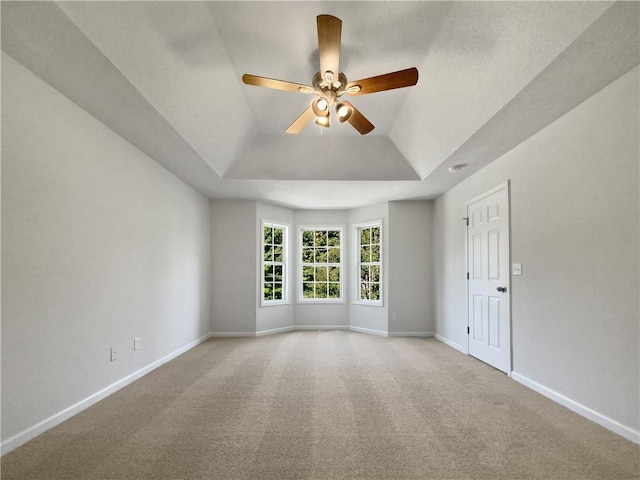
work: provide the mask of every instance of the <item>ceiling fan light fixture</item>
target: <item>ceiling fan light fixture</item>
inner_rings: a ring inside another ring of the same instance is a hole
[[[323,96],[317,96],[313,101],[311,105],[314,113],[317,117],[327,117],[329,114],[329,103]]]
[[[353,112],[353,109],[341,102],[336,105],[336,111],[338,118],[339,122],[342,123],[348,120],[351,116]]]
[[[329,117],[327,116],[320,116],[316,118],[315,123],[320,126],[322,127],[329,128],[330,126]]]

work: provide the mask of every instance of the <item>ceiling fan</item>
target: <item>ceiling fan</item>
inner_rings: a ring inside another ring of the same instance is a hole
[[[286,132],[292,134],[300,133],[311,120],[315,119],[315,123],[324,127],[330,127],[330,106],[334,107],[339,123],[347,121],[363,136],[376,128],[369,120],[348,101],[340,99],[344,93],[353,96],[362,95],[416,85],[418,80],[418,70],[414,67],[352,82],[348,81],[346,76],[339,68],[342,22],[339,18],[329,15],[318,15],[317,23],[320,69],[313,77],[311,86],[248,74],[244,74],[242,79],[245,84],[279,90],[298,92],[315,96],[308,108],[287,128]]]

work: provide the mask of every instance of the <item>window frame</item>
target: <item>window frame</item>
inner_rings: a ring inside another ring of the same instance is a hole
[[[289,235],[290,225],[285,223],[262,219],[260,233],[261,231],[260,252],[259,250],[261,268],[259,273],[260,293],[260,303],[261,307],[265,307],[290,304],[289,260]],[[283,230],[283,258],[282,262],[268,261],[265,260],[265,227],[277,228]],[[265,266],[270,264],[274,265],[278,264],[282,265],[282,299],[265,299]]]
[[[384,288],[385,284],[384,277],[384,236],[383,219],[376,220],[353,224],[353,239],[354,291],[353,304],[375,306],[383,307],[384,303]],[[379,268],[379,299],[373,300],[360,298],[361,292],[361,267],[362,265],[360,252],[361,248],[361,229],[378,227],[380,229],[379,244],[379,260],[376,262],[364,262],[368,265],[377,265]]]
[[[297,302],[301,304],[310,304],[314,303],[327,304],[333,304],[346,303],[345,280],[345,234],[346,228],[342,225],[297,225],[298,235],[297,245],[298,247],[296,263],[297,265],[297,290],[298,288]],[[303,231],[338,231],[340,239],[340,262],[328,262],[324,265],[331,266],[338,266],[340,274],[339,289],[340,287],[340,294],[339,298],[304,298],[303,275],[303,270],[305,266],[317,266],[317,262],[309,263],[304,263],[302,259],[303,249]]]

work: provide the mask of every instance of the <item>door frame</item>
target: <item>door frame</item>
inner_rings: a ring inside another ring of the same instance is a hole
[[[511,267],[511,200],[510,181],[508,178],[506,181],[465,202],[465,219],[467,224],[465,228],[465,262],[466,274],[470,273],[469,256],[469,218],[468,207],[472,204],[506,188],[507,198],[508,238],[509,252],[507,261],[508,269],[508,282],[507,289],[509,305],[508,311],[507,334],[509,345],[508,366],[506,374],[511,377],[513,362],[512,322]],[[466,279],[466,302],[467,338],[467,355],[470,356],[470,333],[469,286],[469,278]]]

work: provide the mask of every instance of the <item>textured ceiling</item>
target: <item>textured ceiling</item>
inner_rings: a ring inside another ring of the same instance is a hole
[[[580,2],[73,2],[2,2],[2,49],[137,147],[209,197],[261,199],[297,208],[349,208],[388,200],[435,197],[549,124],[639,63],[638,2]],[[316,16],[327,12],[343,20],[341,69],[351,81],[414,66],[420,71],[418,86],[351,98],[352,103],[377,127],[370,135],[360,136],[349,124],[336,124],[328,131],[311,124],[297,137],[283,131],[308,106],[309,96],[243,85],[240,78],[244,72],[306,84],[318,69]],[[468,168],[453,177],[446,170],[455,163],[469,163]],[[325,181],[333,181],[329,195]]]

